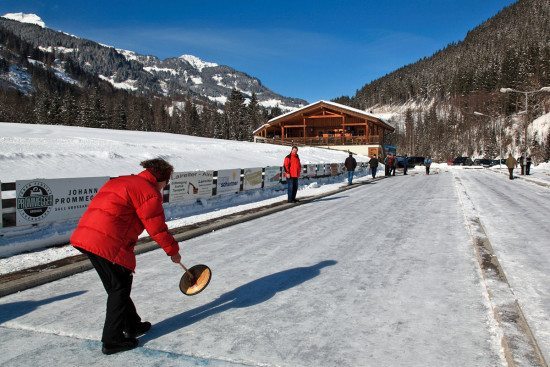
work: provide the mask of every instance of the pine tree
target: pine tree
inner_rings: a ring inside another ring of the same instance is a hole
[[[233,89],[229,98],[225,105],[225,115],[227,122],[227,128],[228,130],[226,134],[229,139],[234,140],[243,140],[246,133],[246,108],[244,96],[240,92],[235,89]]]
[[[201,127],[201,123],[199,114],[198,114],[196,106],[195,106],[190,99],[185,102],[184,113],[189,136],[190,135],[198,136],[202,135]]]
[[[247,110],[247,115],[246,132],[243,140],[252,140],[253,136],[253,131],[260,127],[264,122],[261,111],[256,94],[253,93],[249,104]]]

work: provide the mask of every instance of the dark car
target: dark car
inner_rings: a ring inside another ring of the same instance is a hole
[[[402,156],[397,156],[397,168],[404,168],[404,157]],[[415,167],[415,163],[411,161],[410,157],[408,157],[408,163],[407,167],[409,168],[413,168]]]
[[[480,159],[480,165],[482,165],[484,167],[490,167],[494,165],[494,161],[491,159]]]
[[[453,160],[453,165],[470,166],[474,164],[470,157],[458,157]]]
[[[419,156],[410,156],[409,159],[409,165],[411,162],[415,165],[423,165],[425,157]]]

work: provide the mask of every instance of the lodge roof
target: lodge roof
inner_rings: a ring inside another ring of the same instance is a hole
[[[362,110],[330,101],[321,100],[300,108],[278,116],[270,120],[265,124],[254,130],[254,134],[263,129],[287,119],[292,118],[316,109],[320,107],[323,107],[354,116],[375,121],[384,128],[391,131],[395,130],[394,128],[381,118]]]

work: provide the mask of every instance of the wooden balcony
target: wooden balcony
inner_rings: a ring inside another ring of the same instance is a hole
[[[350,134],[343,134],[337,135],[323,134],[323,136],[317,137],[285,137],[284,140],[278,137],[266,138],[257,136],[253,137],[255,142],[259,142],[273,144],[290,146],[294,145],[301,146],[326,146],[357,145],[381,145],[381,136],[377,135],[365,136],[354,136]]]

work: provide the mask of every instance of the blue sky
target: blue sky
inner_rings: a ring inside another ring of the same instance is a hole
[[[0,4],[0,14],[15,12],[33,13],[39,15],[49,28],[62,31],[116,47],[164,58],[192,54],[205,60],[227,65],[260,79],[265,86],[282,95],[306,99],[310,102],[352,94],[364,85],[400,67],[431,55],[451,42],[462,40],[468,31],[494,15],[504,7],[515,2],[511,0],[424,0],[414,1],[332,0],[280,1],[258,0],[201,0],[158,1],[144,0],[87,1],[45,0],[2,0]]]

